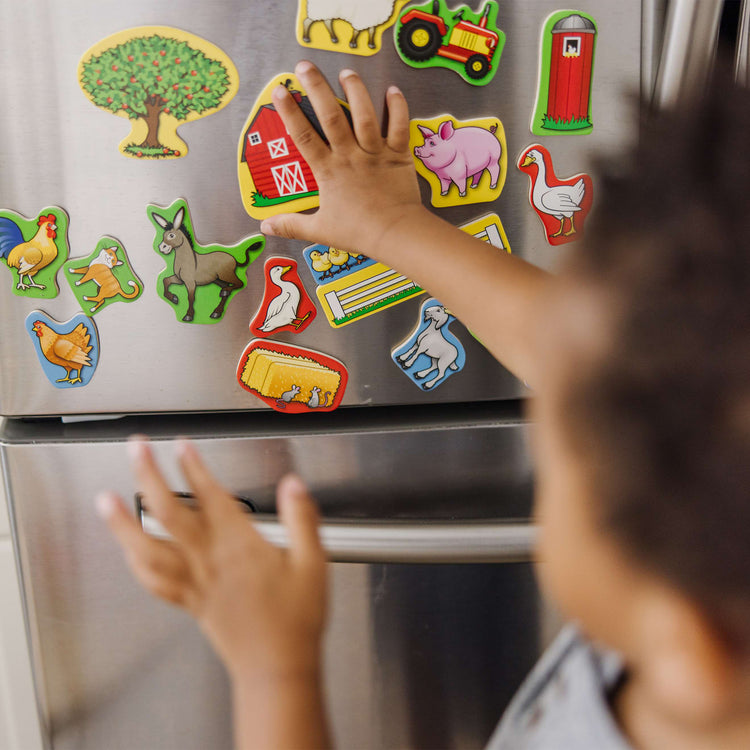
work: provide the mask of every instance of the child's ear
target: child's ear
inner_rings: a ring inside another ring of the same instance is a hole
[[[644,595],[635,618],[640,637],[636,641],[644,645],[638,664],[644,684],[655,703],[685,721],[698,723],[711,722],[721,718],[735,697],[741,675],[733,652],[719,632],[700,609],[682,593],[670,587],[659,586],[657,590]]]

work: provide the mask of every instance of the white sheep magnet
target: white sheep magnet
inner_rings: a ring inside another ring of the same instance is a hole
[[[381,48],[383,32],[395,23],[399,12],[408,0],[299,0],[297,23],[297,40],[302,46],[365,56],[375,55]]]

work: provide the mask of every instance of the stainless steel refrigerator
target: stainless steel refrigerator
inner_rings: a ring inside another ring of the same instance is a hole
[[[246,212],[237,179],[251,108],[265,86],[304,57],[313,60],[333,80],[344,65],[362,74],[381,112],[386,86],[396,82],[406,94],[413,118],[497,118],[505,131],[507,164],[503,193],[487,202],[431,209],[458,226],[495,212],[514,253],[553,269],[566,249],[549,244],[529,199],[529,177],[515,167],[517,158],[531,143],[542,143],[553,155],[557,174],[568,176],[586,170],[589,157],[633,139],[631,92],[650,91],[656,78],[666,3],[580,2],[575,9],[597,21],[591,98],[592,131],[584,135],[532,135],[529,125],[537,96],[541,30],[558,5],[550,0],[499,1],[497,23],[506,37],[491,82],[478,86],[444,65],[409,66],[394,44],[394,25],[382,32],[377,54],[351,54],[348,34],[335,52],[301,44],[299,3],[226,2],[214,5],[178,0],[162,7],[139,0],[117,4],[74,0],[66,3],[4,3],[1,31],[0,208],[31,220],[55,206],[58,233],[67,229],[71,259],[84,259],[108,245],[124,248],[143,293],[129,304],[108,304],[92,316],[98,335],[96,368],[83,383],[59,366],[51,378],[34,336],[38,320],[68,321],[83,311],[67,264],[57,272],[58,296],[25,296],[23,268],[0,267],[0,411],[7,419],[0,435],[0,448],[31,646],[40,721],[50,748],[229,748],[232,740],[227,677],[189,618],[140,591],[93,511],[92,498],[107,486],[136,501],[123,443],[132,431],[150,434],[176,491],[186,489],[171,460],[170,440],[190,434],[227,487],[254,502],[263,532],[284,543],[273,513],[273,487],[282,474],[294,469],[308,481],[324,512],[323,536],[331,558],[333,606],[326,646],[326,678],[334,735],[340,747],[480,747],[548,635],[530,564],[532,475],[519,403],[527,392],[457,320],[450,329],[466,354],[461,369],[433,388],[419,387],[392,359],[391,352],[419,323],[427,292],[338,327],[328,323],[303,254],[308,243],[266,238],[263,253],[246,268],[247,284],[231,294],[218,321],[184,321],[164,294],[165,259],[157,252],[158,212],[181,198],[187,203],[195,242],[228,246],[259,233],[259,221]],[[209,116],[179,126],[188,153],[166,144],[163,158],[142,158],[142,146],[123,154],[116,143],[127,138],[130,121],[84,91],[83,76],[93,88],[104,74],[84,69],[85,54],[113,34],[148,26],[184,30],[218,47],[237,69],[237,94]],[[318,314],[300,333],[288,328],[270,340],[322,353],[347,368],[346,390],[334,411],[298,415],[271,408],[238,383],[238,360],[254,335],[248,327],[264,299],[266,258],[291,257]],[[678,22],[700,5],[683,2],[671,21],[670,62],[686,58],[694,31],[678,34]],[[662,67],[661,98],[680,86],[681,76]],[[479,15],[487,3],[471,3],[463,16]],[[430,206],[429,183],[420,177],[424,202]],[[449,4],[447,20],[455,24],[457,8]]]

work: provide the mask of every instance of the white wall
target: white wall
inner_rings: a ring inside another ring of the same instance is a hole
[[[24,625],[18,581],[12,545],[3,484],[0,480],[0,750],[42,750],[41,731],[34,697],[27,640]]]

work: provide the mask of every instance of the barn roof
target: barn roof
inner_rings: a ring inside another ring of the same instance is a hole
[[[572,14],[561,19],[553,26],[552,33],[560,33],[566,31],[572,31],[595,32],[596,28],[595,24],[589,19],[577,14]]]
[[[297,103],[320,137],[327,143],[327,140],[324,134],[318,118],[307,96],[302,96],[301,101]],[[253,119],[247,129],[244,136],[246,138],[248,133],[252,130],[256,121],[263,110],[269,110],[276,113],[274,105],[269,103],[261,106]],[[341,106],[346,116],[350,126],[352,126],[352,122],[351,115],[348,108]]]

